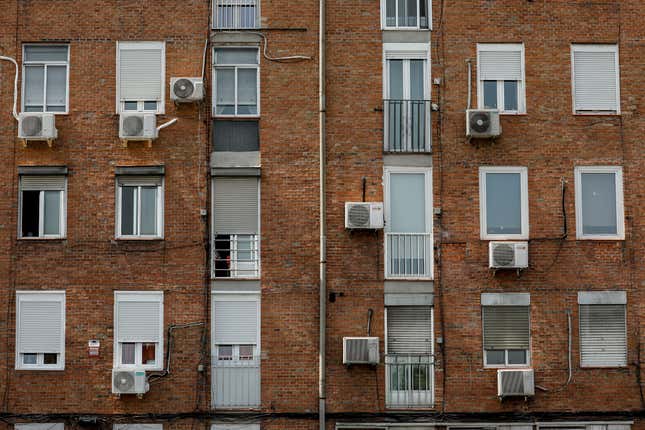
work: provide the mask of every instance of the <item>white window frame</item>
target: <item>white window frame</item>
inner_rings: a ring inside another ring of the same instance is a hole
[[[56,115],[65,115],[69,114],[69,95],[70,61],[70,44],[46,44],[28,43],[23,45],[22,52],[23,64],[22,69],[21,102],[21,111],[25,113],[26,78],[25,80],[27,66],[41,65],[44,67],[43,104],[43,113],[52,113]],[[47,90],[47,66],[66,66],[66,72],[65,111],[47,111],[47,98],[46,94]],[[65,46],[67,49],[67,61],[25,61],[25,49],[30,46],[35,46],[58,47]]]
[[[620,82],[619,53],[618,44],[577,44],[573,43],[571,47],[570,57],[571,61],[571,91],[572,111],[574,115],[621,115]],[[585,52],[610,52],[615,54],[616,86],[616,99],[617,103],[615,107],[615,111],[598,111],[576,110],[575,91],[575,65],[574,54],[576,51]]]
[[[480,51],[508,51],[515,52],[519,51],[521,56],[521,80],[517,81],[518,101],[518,110],[504,110],[504,80],[497,80],[497,109],[501,115],[513,115],[526,114],[525,73],[525,49],[523,43],[504,43],[500,44],[482,43],[477,43],[477,97],[479,109],[484,109],[484,81],[481,76],[480,59]]]
[[[429,43],[383,43],[383,61],[382,65],[383,73],[383,99],[389,98],[389,73],[388,60],[410,60],[412,59],[425,60],[424,67],[424,75],[426,78],[424,81],[424,98],[431,99],[431,55]],[[404,72],[404,91],[409,92],[409,68],[407,73]]]
[[[416,0],[417,4],[417,11],[416,15],[417,19],[417,26],[398,26],[398,4],[394,6],[396,11],[395,18],[396,26],[387,26],[386,5],[386,0],[381,0],[380,10],[381,14],[381,30],[411,30],[428,31],[432,30],[432,0]],[[428,25],[427,29],[420,26],[420,3],[425,1],[426,2]],[[396,0],[400,2],[405,0]]]
[[[116,227],[115,236],[117,239],[132,240],[147,240],[164,239],[164,198],[165,178],[161,176],[159,185],[156,185],[157,189],[157,230],[158,234],[154,235],[143,235],[139,234],[127,235],[122,235],[121,232],[122,213],[121,215],[122,197],[122,187],[119,182],[119,178],[117,175],[116,182]],[[123,185],[137,187],[137,204],[135,208],[136,217],[135,230],[137,233],[140,229],[141,221],[141,187],[150,187],[153,185],[147,184],[143,181],[138,185]]]
[[[166,66],[166,46],[165,42],[145,41],[117,41],[116,46],[116,113],[146,113],[165,114],[165,88],[166,76],[165,72]],[[162,61],[161,70],[161,99],[157,101],[157,108],[154,110],[144,110],[144,102],[154,100],[137,100],[137,110],[125,110],[125,101],[120,98],[120,53],[122,49],[160,49]]]
[[[212,56],[213,60],[212,65],[212,116],[219,118],[259,118],[261,114],[260,65],[260,48],[257,46],[213,46]],[[238,87],[237,83],[238,77],[237,69],[256,69],[256,88],[257,114],[220,114],[216,113],[217,109],[217,100],[216,96],[217,86],[217,68],[222,69],[233,69],[235,78],[234,89],[235,98],[234,103],[236,113],[238,106]],[[255,49],[257,61],[256,65],[246,64],[215,64],[215,49]]]
[[[64,178],[65,185],[63,190],[39,190],[39,236],[32,237],[24,236],[22,234],[23,197],[23,191],[38,191],[36,190],[23,190],[22,185],[22,175],[20,181],[19,204],[18,223],[18,239],[23,240],[34,240],[57,239],[64,239],[66,238],[67,200],[67,177]],[[57,191],[60,195],[60,211],[61,211],[59,219],[60,224],[59,229],[61,233],[56,235],[50,234],[44,234],[44,226],[45,222],[44,217],[44,191]]]
[[[164,353],[164,295],[163,291],[114,291],[114,347],[113,362],[114,368],[128,369],[137,368],[141,368],[152,371],[160,371],[164,369],[164,365],[163,361]],[[124,342],[127,343],[135,343],[135,364],[121,364],[122,356],[121,343],[118,339],[118,303],[122,301],[151,301],[153,300],[158,301],[160,305],[159,332],[159,341],[155,348],[155,365],[141,364],[141,343],[155,343],[153,342]]]
[[[574,168],[575,184],[575,199],[576,221],[576,238],[579,240],[625,240],[624,223],[624,208],[623,181],[622,166],[577,166]],[[613,235],[597,234],[583,234],[583,227],[582,200],[582,173],[613,173],[615,178],[616,198],[616,214],[617,234]]]
[[[480,236],[481,240],[526,240],[529,236],[529,210],[528,187],[528,171],[527,167],[503,166],[483,166],[479,168],[479,190],[480,222]],[[486,202],[486,173],[513,173],[520,174],[521,194],[521,234],[488,234],[487,229]]]
[[[16,370],[44,370],[59,371],[65,369],[65,340],[66,336],[65,332],[66,324],[66,294],[64,290],[48,290],[36,291],[32,290],[28,291],[21,290],[16,292],[16,325],[15,329],[16,333],[15,366]],[[60,302],[62,305],[62,319],[60,352],[58,355],[58,361],[55,365],[43,364],[44,353],[38,353],[37,364],[24,364],[22,358],[20,339],[20,301],[49,301]]]

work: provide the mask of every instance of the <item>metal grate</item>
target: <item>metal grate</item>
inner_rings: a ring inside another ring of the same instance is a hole
[[[215,0],[214,5],[213,28],[218,29],[233,29],[258,28],[258,0]]]
[[[431,152],[431,104],[430,100],[395,100],[389,99],[384,101],[384,138],[385,136],[384,149],[385,152]]]

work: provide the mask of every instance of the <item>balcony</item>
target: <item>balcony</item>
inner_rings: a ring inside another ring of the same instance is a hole
[[[258,28],[258,0],[215,0],[213,4],[213,29],[251,29]]]
[[[384,151],[398,153],[427,153],[431,152],[431,104],[430,100],[400,100],[386,99],[384,102]]]
[[[254,234],[217,234],[213,240],[212,247],[212,277],[228,279],[232,278],[251,279],[258,278],[260,272],[259,249],[258,235]]]
[[[386,270],[386,277],[390,279],[432,279],[432,237],[431,233],[386,233],[386,248],[385,252]]]
[[[386,371],[386,407],[396,409],[429,408],[433,406],[434,376],[434,355],[386,355],[385,359]]]
[[[250,360],[237,360],[231,361],[219,360],[214,356],[211,362],[215,363],[212,367],[212,391],[211,396],[214,408],[229,408],[233,409],[238,408],[246,409],[257,408],[260,406],[260,360],[257,356]]]

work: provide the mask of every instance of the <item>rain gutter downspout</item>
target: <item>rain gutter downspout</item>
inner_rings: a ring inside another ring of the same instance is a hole
[[[326,215],[326,94],[326,57],[325,53],[326,47],[326,7],[325,0],[319,0],[319,151],[320,211],[319,215],[320,223],[320,242],[319,307],[319,430],[326,430],[326,320]]]

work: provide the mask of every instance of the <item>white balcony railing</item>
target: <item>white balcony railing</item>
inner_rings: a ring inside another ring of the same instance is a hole
[[[386,268],[386,277],[391,278],[417,279],[421,278],[430,279],[432,276],[432,237],[431,233],[386,233],[386,248],[385,252]]]
[[[216,234],[213,240],[212,249],[212,277],[217,278],[259,278],[260,263],[258,235],[252,234]]]
[[[384,101],[384,152],[431,152],[431,102],[428,100],[398,100],[388,99]]]
[[[434,399],[433,395],[434,387],[434,355],[388,355],[385,357],[387,385],[386,388],[386,407],[391,408],[428,408],[433,406]]]
[[[217,360],[217,357],[213,357],[212,376],[212,400],[214,408],[256,408],[260,406],[260,358],[255,356],[253,360],[239,360],[231,361]]]
[[[213,4],[213,29],[252,29],[258,27],[258,0],[215,0]]]

